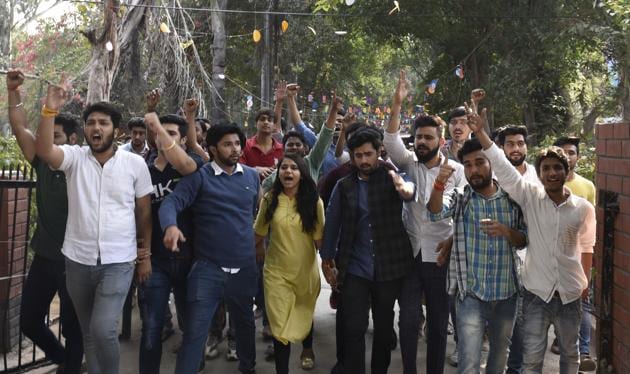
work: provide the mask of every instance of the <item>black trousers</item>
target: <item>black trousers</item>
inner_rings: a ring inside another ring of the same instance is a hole
[[[65,364],[65,373],[80,373],[83,356],[83,347],[81,329],[71,300],[66,290],[65,271],[65,262],[51,260],[35,254],[23,290],[20,311],[20,330],[45,353],[47,358],[57,364]],[[53,298],[58,292],[60,300],[60,317],[62,329],[62,334],[65,338],[66,347],[64,347],[45,323],[45,318]]]
[[[400,294],[403,278],[390,281],[372,281],[350,274],[346,274],[341,291],[341,297],[343,306],[342,323],[344,352],[343,359],[343,367],[345,373],[361,374],[365,373],[365,334],[368,326],[370,305],[372,309],[374,330],[372,349],[371,368],[371,374],[386,374],[391,360],[391,349],[394,314],[394,304]]]
[[[291,349],[291,344],[284,345],[284,344],[274,338],[273,340],[274,348],[274,356],[276,371],[277,374],[289,374],[289,361]],[[312,325],[309,333],[305,339],[302,342],[303,349],[312,349],[313,341],[313,325]]]

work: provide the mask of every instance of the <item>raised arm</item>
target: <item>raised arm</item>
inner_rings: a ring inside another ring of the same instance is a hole
[[[197,169],[197,164],[173,138],[169,134],[160,122],[158,117],[154,112],[146,114],[144,119],[146,126],[152,130],[157,136],[156,141],[156,145],[159,151],[163,153],[169,163],[183,176],[194,173]]]
[[[296,84],[290,84],[286,86],[287,92],[287,104],[289,112],[289,116],[295,130],[303,134],[305,138],[307,145],[311,148],[313,147],[317,139],[316,134],[305,125],[300,117],[299,112],[297,105],[297,96],[300,87]]]
[[[404,70],[400,70],[399,77],[395,92],[393,96],[391,110],[390,119],[386,131],[389,133],[397,133],[399,130],[401,109],[403,101],[407,96],[409,89],[409,83],[406,78],[406,74]]]
[[[338,158],[342,156],[344,149],[346,141],[345,136],[346,132],[350,125],[356,122],[356,115],[348,110],[342,121],[342,124],[338,140],[335,149],[335,157]]]
[[[36,153],[42,161],[48,164],[54,169],[59,169],[63,163],[64,157],[64,153],[62,149],[54,144],[54,117],[58,114],[60,109],[66,101],[67,93],[69,86],[63,79],[61,85],[48,85],[47,94],[44,107],[42,109],[39,127],[37,131],[36,146]]]
[[[448,164],[448,159],[446,159],[444,163],[440,165],[439,173],[435,180],[431,193],[430,198],[427,204],[427,208],[430,213],[437,214],[442,212],[443,208],[444,192],[446,188],[447,183],[454,171],[454,168]]]
[[[280,80],[277,85],[275,91],[275,104],[274,108],[275,120],[275,132],[280,133],[282,132],[281,122],[282,116],[282,111],[284,102],[287,96],[286,92],[286,88],[287,82],[283,80]]]
[[[24,156],[28,162],[32,162],[36,153],[35,137],[32,132],[28,129],[28,123],[25,108],[21,98],[21,94],[19,88],[24,82],[24,74],[19,70],[12,69],[8,71],[6,79],[8,95],[8,104],[9,120],[13,133]]]
[[[201,146],[197,141],[196,130],[196,122],[195,120],[198,107],[199,104],[197,99],[192,98],[185,100],[184,104],[183,109],[188,126],[186,137],[186,146],[187,150],[193,152],[201,157],[204,162],[208,162],[210,158],[208,154]]]

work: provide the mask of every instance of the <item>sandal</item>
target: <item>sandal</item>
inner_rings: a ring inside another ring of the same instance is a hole
[[[301,361],[301,368],[304,370],[312,370],[314,367],[314,355],[312,350],[307,350],[309,351],[303,351],[300,359]]]

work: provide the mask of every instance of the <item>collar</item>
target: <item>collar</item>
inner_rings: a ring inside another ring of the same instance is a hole
[[[488,200],[492,200],[504,197],[504,196],[508,194],[503,190],[496,180],[493,179],[493,182],[497,188],[497,191],[493,194],[492,195],[487,197],[475,191],[470,185],[466,185],[466,188],[469,189],[471,196],[477,196],[482,199]]]
[[[257,135],[254,135],[254,136],[248,139],[249,146],[257,148],[261,150],[262,151],[257,141]],[[283,145],[271,136],[272,142],[272,146],[271,151],[274,151],[278,149],[282,150],[283,149]]]
[[[215,161],[213,161],[209,163],[214,172],[214,175],[217,176],[223,174],[230,175],[224,171]],[[232,174],[241,173],[241,175],[244,171],[242,166],[239,162],[238,164],[237,162],[235,170]]]

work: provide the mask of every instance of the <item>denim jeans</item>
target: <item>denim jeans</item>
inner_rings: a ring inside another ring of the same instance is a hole
[[[255,264],[244,267],[234,274],[226,273],[216,264],[203,260],[197,260],[193,265],[188,276],[186,314],[183,340],[177,359],[175,373],[180,374],[193,374],[197,373],[209,328],[218,304],[224,300],[230,314],[234,320],[236,348],[239,359],[239,372],[244,373],[253,373],[255,365],[255,329],[253,307],[253,299],[257,291],[257,272]]]
[[[22,293],[20,312],[20,330],[45,353],[47,358],[57,364],[65,364],[65,374],[80,374],[83,355],[83,344],[80,326],[71,300],[67,292],[66,285],[64,261],[54,261],[36,254],[29,270]],[[65,338],[65,349],[45,322],[45,318],[49,311],[50,305],[55,293],[59,294],[61,307],[60,314],[62,334]]]
[[[588,302],[582,301],[582,317],[580,326],[579,337],[579,354],[590,354],[591,328],[591,307]]]
[[[368,325],[369,311],[371,306],[373,317],[374,333],[372,345],[371,374],[383,374],[387,373],[391,358],[391,348],[394,313],[393,309],[395,302],[399,295],[403,280],[402,278],[389,281],[371,281],[351,274],[347,274],[342,285],[341,294],[343,306],[343,336],[344,346],[343,369],[345,373],[360,374],[365,374],[365,335]]]
[[[403,281],[399,301],[400,310],[399,322],[400,345],[403,364],[403,373],[408,374],[416,374],[417,370],[416,365],[418,338],[422,310],[421,295],[425,295],[426,304],[427,342],[427,352],[426,373],[441,374],[444,368],[449,312],[449,297],[446,291],[446,272],[447,266],[439,267],[436,263],[422,262],[420,254],[415,257],[413,270],[409,272]]]
[[[527,374],[534,373],[542,373],[544,358],[547,346],[548,329],[553,323],[560,349],[560,374],[577,373],[579,365],[578,342],[578,335],[582,314],[581,301],[579,299],[564,305],[557,293],[548,303],[525,289],[523,300],[523,324],[522,328],[523,338],[523,373]]]
[[[81,327],[89,374],[117,374],[119,370],[119,353],[118,324],[126,297],[134,274],[134,262],[129,262],[100,265],[85,265],[66,259],[66,281],[68,292],[72,300]]]
[[[138,302],[142,318],[142,334],[139,355],[139,373],[144,374],[159,374],[162,351],[162,331],[166,322],[164,310],[168,308],[169,297],[172,288],[174,294],[178,319],[180,315],[185,315],[186,297],[186,280],[191,264],[191,260],[183,260],[173,259],[164,264],[152,259],[152,273],[148,280],[138,288]],[[180,329],[184,328],[180,324]]]
[[[519,294],[517,298],[516,307],[516,317],[511,342],[509,349],[509,355],[508,357],[506,374],[521,374],[523,361],[523,338],[522,334],[523,314],[523,296]]]
[[[516,295],[504,300],[494,301],[483,301],[472,295],[466,295],[463,300],[457,298],[457,313],[456,322],[459,332],[458,351],[459,349],[458,373],[467,374],[480,372],[481,351],[484,333],[487,327],[490,348],[485,373],[490,374],[499,374],[504,372],[507,358],[507,354],[515,318],[516,310]]]

